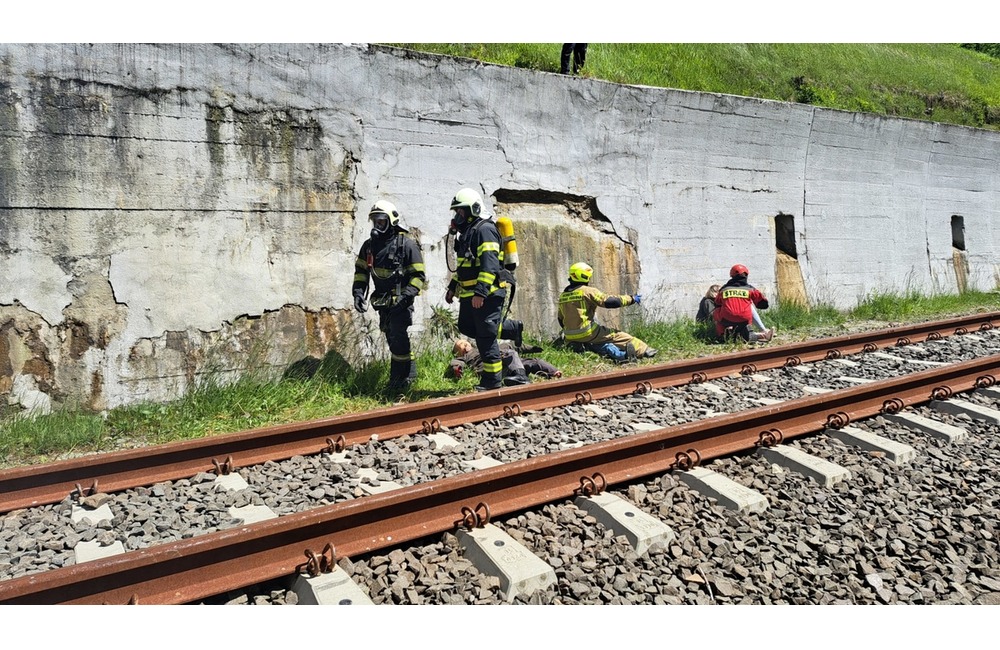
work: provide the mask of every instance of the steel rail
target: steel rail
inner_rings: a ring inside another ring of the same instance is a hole
[[[737,373],[749,374],[767,369],[832,358],[994,328],[1000,311],[913,325],[651,365],[619,369],[595,375],[568,378],[377,409],[370,411],[130,450],[102,453],[36,466],[27,466],[0,471],[0,513],[62,501],[69,495],[79,493],[113,492],[192,476],[202,471],[227,474],[237,468],[366,443],[375,435],[381,440],[422,433],[431,433],[444,426],[479,422],[508,414],[572,404],[652,389],[701,382]]]
[[[304,572],[318,556],[320,568],[331,569],[337,558],[367,553],[464,526],[480,525],[494,517],[586,493],[588,483],[621,484],[675,469],[686,470],[706,460],[777,443],[828,428],[840,428],[856,420],[995,384],[1000,367],[1000,354],[896,378],[653,431],[623,436],[616,439],[420,484],[173,543],[0,582],[0,604],[170,604],[190,602],[238,588]]]

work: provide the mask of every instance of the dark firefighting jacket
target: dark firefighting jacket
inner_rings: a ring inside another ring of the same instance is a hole
[[[419,245],[409,234],[397,228],[395,233],[387,237],[371,238],[363,243],[357,257],[356,268],[352,290],[354,297],[365,297],[371,278],[373,289],[370,302],[375,309],[389,308],[401,300],[410,303],[423,289],[426,281],[424,264]]]
[[[479,219],[468,226],[464,233],[455,240],[456,268],[449,285],[449,290],[460,299],[469,298],[475,295],[486,297],[509,286],[504,271],[504,254],[501,243],[501,237],[495,223],[487,219]]]

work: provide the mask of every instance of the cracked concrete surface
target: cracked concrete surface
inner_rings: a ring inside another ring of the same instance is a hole
[[[733,262],[745,263],[768,296],[849,307],[869,291],[992,289],[998,276],[1000,135],[992,132],[731,96],[619,85],[377,47],[309,44],[0,44],[0,354],[0,400],[40,411],[68,401],[98,410],[138,401],[174,399],[203,377],[232,377],[257,367],[276,372],[307,356],[385,354],[381,339],[370,337],[374,314],[359,316],[351,309],[350,288],[356,251],[368,233],[367,209],[376,200],[389,197],[422,243],[429,286],[417,303],[416,336],[443,298],[449,274],[445,260],[450,199],[461,186],[477,187],[488,200],[490,211],[515,221],[521,262],[514,313],[541,339],[556,332],[555,301],[570,263],[586,259],[606,292],[645,293],[642,309],[609,314],[607,320],[692,315],[707,285],[722,279]],[[954,214],[964,217],[967,248],[956,263],[949,222]],[[783,253],[774,221],[779,216],[795,225],[781,236]]]

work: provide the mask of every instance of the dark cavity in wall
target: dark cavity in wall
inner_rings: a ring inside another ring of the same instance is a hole
[[[614,235],[627,244],[633,244],[619,237],[610,221],[598,208],[596,198],[565,193],[538,189],[524,190],[498,189],[493,195],[494,202],[500,204],[517,204],[558,205],[565,209],[569,215],[587,222],[593,227],[605,233]]]
[[[609,218],[599,211],[596,198],[543,190],[521,190],[499,189],[490,197],[497,217],[509,217],[513,223],[519,258],[516,295],[511,307],[511,316],[524,321],[531,334],[541,340],[559,331],[556,305],[559,294],[567,283],[567,270],[574,262],[586,262],[594,268],[594,284],[609,294],[634,294],[639,286],[640,266],[634,233],[620,235]],[[621,327],[622,310],[608,310],[603,316],[606,326]]]
[[[961,293],[965,292],[967,288],[968,276],[969,270],[966,245],[964,217],[959,215],[951,215],[951,225],[953,256],[953,264],[956,278],[957,290]]]
[[[776,254],[776,262],[775,275],[777,287],[777,295],[779,304],[794,304],[807,309],[809,304],[799,263],[796,244],[794,216],[780,213],[774,217]]]
[[[798,259],[795,239],[794,216],[785,214],[778,214],[775,218],[775,234],[777,250],[796,260]]]

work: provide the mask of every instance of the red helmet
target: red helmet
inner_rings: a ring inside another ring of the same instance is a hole
[[[749,276],[749,271],[747,267],[741,264],[736,264],[731,268],[730,273],[730,277],[733,278],[739,275]]]

